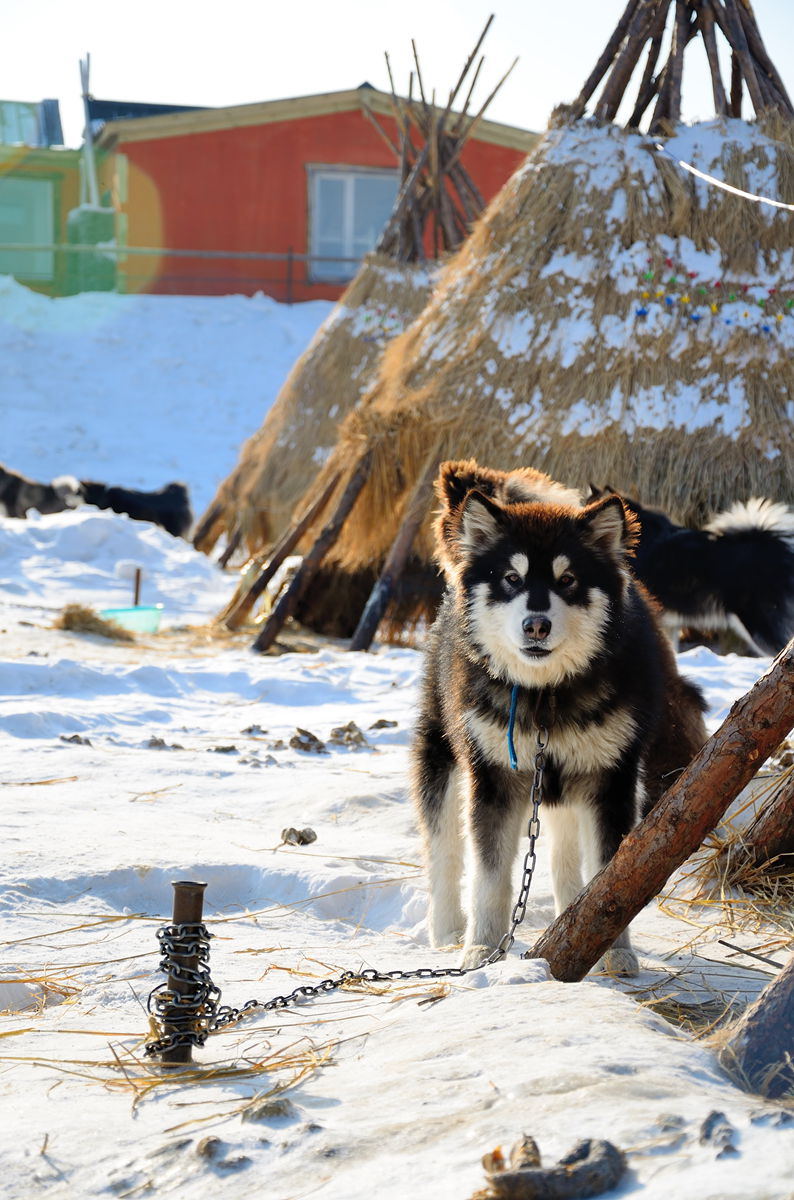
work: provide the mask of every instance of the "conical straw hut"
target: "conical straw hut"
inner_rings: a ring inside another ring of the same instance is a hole
[[[413,73],[407,99],[397,97],[393,85],[390,98],[398,142],[365,103],[365,114],[395,154],[400,170],[401,183],[394,209],[376,246],[291,371],[262,427],[245,443],[236,468],[223,483],[196,528],[194,545],[208,554],[225,535],[224,565],[240,544],[252,556],[269,547],[282,532],[297,503],[336,442],[340,421],[354,408],[372,381],[385,345],[404,330],[423,309],[431,293],[442,257],[458,248],[484,207],[482,197],[461,160],[462,149],[509,72],[503,77],[476,113],[469,114],[473,86],[484,60],[479,59],[463,110],[453,111],[454,100],[467,80],[493,17],[487,23],[443,109],[426,96],[415,45],[414,54],[420,97],[413,100]],[[534,136],[527,134],[522,148],[530,146]]]
[[[251,555],[269,546],[283,530],[300,498],[335,445],[341,421],[365,393],[385,345],[408,326],[425,307],[440,265],[436,261],[400,263],[390,256],[372,252],[317,331],[310,344],[294,364],[262,426],[243,445],[237,465],[220,486],[210,506],[197,525],[193,543],[197,549],[209,554],[224,536],[227,545],[221,559],[223,566],[240,544]]]
[[[753,494],[794,502],[794,456],[791,452],[794,384],[794,134],[790,102],[764,50],[748,3],[689,0],[687,28],[673,27],[669,58],[658,74],[643,72],[644,105],[634,106],[633,123],[655,102],[651,133],[611,123],[622,97],[612,84],[619,68],[625,89],[626,49],[637,62],[639,35],[649,44],[649,62],[657,62],[662,17],[680,18],[682,8],[665,0],[632,0],[599,66],[575,105],[555,111],[547,134],[487,210],[462,248],[444,269],[424,313],[384,351],[375,381],[347,419],[317,487],[341,470],[340,491],[366,452],[368,479],[323,566],[323,587],[382,565],[422,473],[437,459],[474,457],[491,468],[535,467],[570,485],[611,484],[686,521]],[[679,124],[682,47],[702,32],[714,74],[716,119],[692,126]],[[715,12],[730,34],[734,65],[730,97],[718,82],[719,64],[711,53]],[[413,547],[414,563],[433,569],[431,496]],[[760,109],[752,123],[739,118],[742,81],[751,69]],[[593,119],[580,114],[611,63],[612,70]],[[733,15],[746,34],[738,58]],[[297,615],[311,622],[312,595]]]

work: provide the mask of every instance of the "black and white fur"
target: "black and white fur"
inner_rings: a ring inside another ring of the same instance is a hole
[[[662,511],[642,507],[637,501],[624,497],[626,505],[639,517],[641,529],[634,565],[635,573],[663,607],[663,621],[674,642],[683,626],[706,631],[732,629],[755,655],[776,655],[794,634],[794,512],[781,503],[757,497],[737,504],[711,519],[703,529],[691,529],[674,524]],[[592,495],[606,495],[592,488]]]
[[[616,495],[583,507],[570,490],[560,503],[561,486],[535,472],[523,473],[518,498],[508,481],[514,473],[483,472],[484,488],[478,488],[475,463],[444,463],[437,486],[443,504],[436,528],[448,587],[428,639],[422,698],[412,756],[412,791],[425,846],[430,896],[429,929],[434,946],[464,942],[463,966],[478,965],[507,932],[514,895],[512,870],[527,814],[538,724],[548,728],[541,843],[549,843],[553,894],[558,914],[570,903],[588,878],[607,862],[638,818],[640,808],[653,802],[705,740],[700,693],[678,675],[674,656],[647,596],[627,569],[635,522]],[[626,931],[604,957],[603,967],[619,974],[636,974],[637,960]],[[512,685],[520,685],[515,731],[518,771],[510,770],[506,738]],[[464,905],[462,886],[465,851],[469,851],[468,898]]]
[[[25,519],[29,510],[34,509],[45,516],[79,506],[82,502],[82,489],[77,479],[68,475],[61,476],[48,483],[41,483],[30,479],[0,464],[0,515],[18,519]]]

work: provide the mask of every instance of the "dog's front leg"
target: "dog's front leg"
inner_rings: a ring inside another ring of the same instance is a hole
[[[463,840],[461,826],[460,772],[454,767],[448,774],[441,790],[442,798],[439,809],[427,823],[427,847],[426,852],[430,900],[428,920],[431,944],[436,947],[444,947],[461,942],[465,923],[461,900],[461,879],[463,867]]]
[[[503,770],[478,764],[470,770],[467,813],[471,859],[470,896],[462,965],[466,967],[476,966],[495,949],[509,928],[513,899],[512,867],[517,853],[524,807]]]
[[[638,805],[637,788],[638,784],[636,764],[629,763],[615,773],[607,788],[602,792],[593,808],[583,808],[581,812],[585,866],[588,877],[592,877],[610,861],[623,838],[635,824]],[[597,973],[603,972],[624,977],[633,977],[639,973],[639,961],[631,943],[629,929],[625,928],[618,936],[593,969]]]

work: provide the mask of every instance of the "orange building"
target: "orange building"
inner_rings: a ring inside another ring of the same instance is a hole
[[[117,216],[117,241],[128,251],[119,258],[118,290],[187,294],[265,293],[283,301],[338,298],[364,253],[372,248],[393,206],[400,180],[395,155],[367,113],[368,109],[395,145],[399,141],[390,96],[366,85],[354,90],[218,109],[191,110],[107,123],[96,143],[107,154],[105,182],[110,185]],[[533,133],[482,119],[463,148],[462,161],[486,202],[500,189],[538,139]]]

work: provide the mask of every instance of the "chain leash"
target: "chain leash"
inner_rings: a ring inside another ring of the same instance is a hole
[[[165,925],[157,931],[161,957],[158,969],[180,980],[181,994],[177,997],[164,982],[151,991],[147,1004],[153,1028],[162,1029],[166,1015],[171,1032],[148,1041],[143,1051],[152,1058],[178,1046],[203,1046],[209,1035],[232,1025],[252,1013],[279,1010],[335,991],[351,983],[389,983],[413,980],[458,978],[502,960],[512,948],[518,926],[523,922],[536,863],[536,843],[540,832],[539,811],[543,796],[543,780],[548,731],[538,725],[530,796],[531,812],[527,828],[528,847],[524,858],[520,890],[512,912],[510,927],[494,950],[475,966],[382,971],[372,968],[349,970],[313,985],[303,985],[286,994],[278,995],[267,1001],[251,999],[238,1008],[220,1004],[221,991],[211,979],[209,968],[209,943],[213,936],[203,923]],[[195,970],[188,969],[174,961],[174,956],[196,955],[199,961]]]

